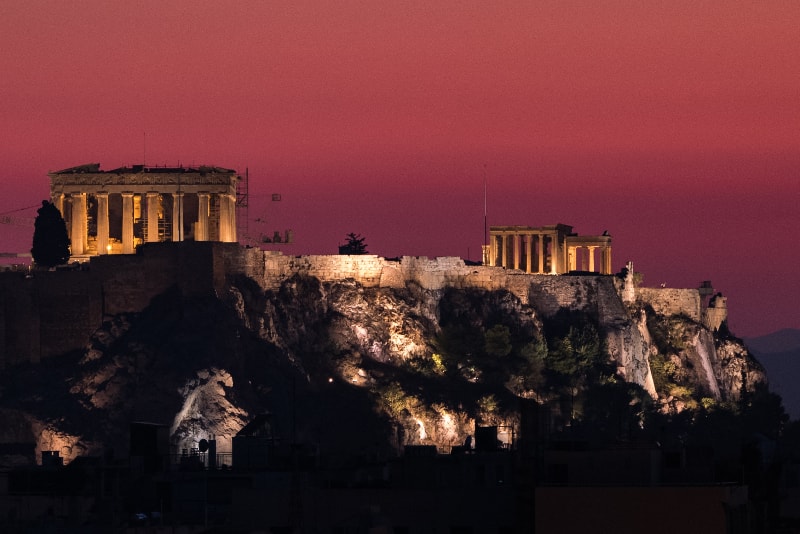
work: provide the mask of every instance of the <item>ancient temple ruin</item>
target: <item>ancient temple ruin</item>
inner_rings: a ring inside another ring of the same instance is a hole
[[[599,236],[580,236],[572,231],[572,226],[561,224],[540,227],[518,226],[491,226],[489,244],[484,247],[484,265],[499,266],[535,274],[563,274],[571,271],[596,272],[603,274],[612,274],[611,255],[611,237],[606,233]]]
[[[152,167],[137,165],[106,171],[100,170],[100,164],[93,163],[49,173],[51,200],[60,211],[66,222],[71,245],[71,256],[76,259],[101,254],[131,254],[141,243],[167,241],[210,241],[237,242],[236,205],[237,184],[241,179],[234,170],[208,166],[190,167]]]

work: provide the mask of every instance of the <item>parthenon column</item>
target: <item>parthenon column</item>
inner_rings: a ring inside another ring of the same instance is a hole
[[[236,242],[235,211],[235,201],[233,196],[229,194],[220,194],[220,234],[219,239],[223,242]]]
[[[513,242],[512,240],[513,252],[513,269],[520,269],[520,246],[521,236],[517,234],[511,235]]]
[[[589,258],[589,265],[588,269],[590,273],[595,271],[595,263],[594,258],[596,246],[589,246],[587,247]]]
[[[198,194],[199,205],[198,214],[197,231],[195,237],[195,241],[207,241],[209,234],[209,226],[210,194],[206,192],[202,192]]]
[[[568,261],[569,267],[567,268],[571,271],[576,270],[577,261],[578,247],[568,247]]]
[[[86,193],[76,192],[71,194],[71,231],[70,235],[71,245],[71,255],[83,255],[85,252],[88,230],[86,222],[86,201],[85,203]]]
[[[146,242],[158,242],[159,239],[158,234],[158,212],[159,204],[158,206],[159,192],[147,192],[147,229]]]
[[[544,262],[545,252],[544,235],[540,233],[538,236],[538,273],[543,274],[544,272]]]
[[[533,238],[531,234],[525,235],[527,251],[526,256],[526,272],[531,274],[532,270],[533,243]]]
[[[63,206],[64,195],[62,194],[56,194],[52,196],[52,202],[59,211],[62,216],[63,219],[64,215]]]
[[[550,235],[551,244],[550,251],[550,274],[558,274],[559,253],[558,252],[559,248],[558,243],[558,234],[556,233]]]
[[[612,274],[611,249],[610,245],[602,248],[602,274]]]
[[[173,241],[184,241],[184,229],[183,225],[184,213],[183,209],[184,193],[182,192],[175,192],[173,196],[172,237]]]
[[[133,192],[121,192],[123,209],[122,222],[122,234],[123,254],[132,254],[134,251],[133,215]]]
[[[97,249],[97,254],[105,254],[109,253],[109,210],[108,203],[109,197],[107,192],[99,192],[95,194],[98,203],[97,212],[97,233],[96,237]]]
[[[503,234],[501,237],[501,266],[505,268],[508,266],[507,261],[507,255],[508,257],[507,250],[507,235]]]

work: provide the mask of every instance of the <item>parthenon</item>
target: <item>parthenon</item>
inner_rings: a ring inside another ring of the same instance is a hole
[[[236,207],[237,184],[240,178],[235,171],[217,167],[151,167],[140,165],[103,171],[97,162],[49,173],[51,200],[64,216],[71,244],[71,257],[78,260],[84,257],[103,254],[131,254],[137,245],[148,242],[189,240],[237,242]]]
[[[612,274],[611,257],[611,237],[606,233],[599,236],[580,236],[572,231],[572,226],[557,224],[543,227],[515,226],[491,226],[489,244],[484,247],[484,264],[522,270],[527,273],[544,274],[562,274],[572,271],[597,272],[601,274]],[[595,257],[598,249],[600,253],[599,263]]]

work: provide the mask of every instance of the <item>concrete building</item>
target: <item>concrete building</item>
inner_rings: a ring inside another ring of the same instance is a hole
[[[572,231],[572,226],[561,224],[540,227],[518,226],[491,226],[489,245],[484,247],[484,265],[499,266],[521,270],[527,273],[542,274],[562,274],[572,271],[595,272],[602,274],[612,274],[611,257],[611,237],[606,233],[600,236],[580,236]]]
[[[49,173],[51,200],[60,211],[66,222],[71,245],[71,258],[78,260],[91,256],[106,254],[130,254],[142,243],[165,241],[210,241],[237,242],[236,206],[237,184],[241,179],[234,170],[215,167],[150,167],[139,165],[106,171],[100,170],[100,164],[93,163]]]

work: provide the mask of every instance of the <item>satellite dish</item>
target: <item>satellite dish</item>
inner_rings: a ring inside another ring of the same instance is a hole
[[[207,452],[209,448],[209,444],[207,440],[202,438],[199,442],[199,451],[202,452]]]

